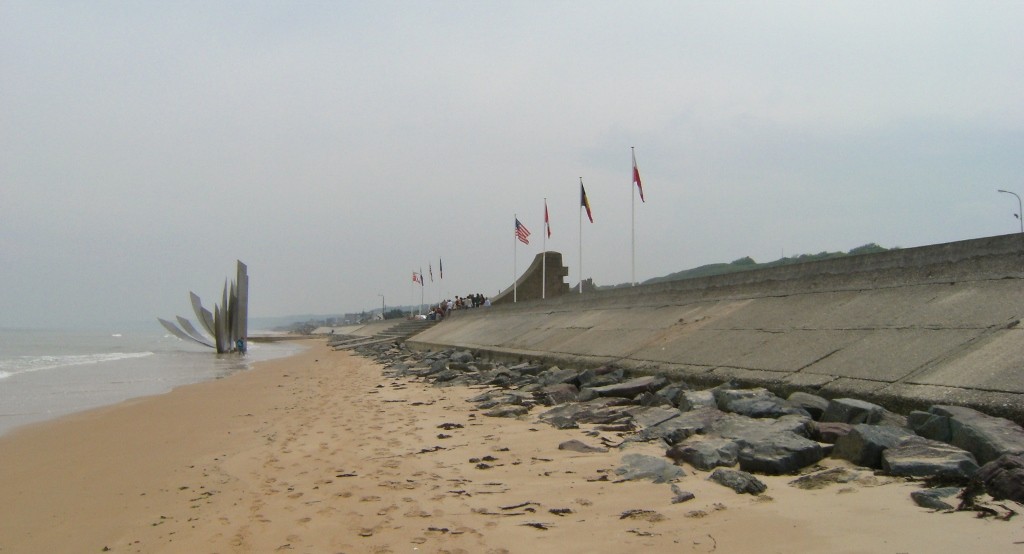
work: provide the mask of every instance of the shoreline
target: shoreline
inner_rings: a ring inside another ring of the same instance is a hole
[[[506,420],[485,417],[464,400],[482,392],[479,388],[436,388],[422,383],[384,377],[377,363],[311,340],[311,348],[292,356],[256,363],[249,371],[22,427],[0,437],[0,498],[9,513],[0,519],[0,552],[59,551],[170,552],[296,551],[301,552],[614,552],[665,548],[683,552],[831,551],[836,552],[1007,551],[1024,538],[1019,521],[978,520],[970,513],[935,514],[914,505],[908,495],[917,485],[864,472],[857,482],[804,491],[788,485],[794,476],[762,477],[769,490],[760,497],[739,494],[706,480],[707,474],[688,467],[676,485],[697,495],[692,501],[672,505],[670,485],[636,481],[616,482],[614,471],[626,453],[664,454],[654,443],[587,454],[558,449],[559,444],[572,438],[594,446],[621,438],[591,429],[558,430],[530,418]]]

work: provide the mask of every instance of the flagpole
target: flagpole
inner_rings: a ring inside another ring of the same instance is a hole
[[[517,248],[518,236],[515,232],[513,236],[514,254],[514,260],[513,283],[513,302],[516,303],[517,301],[517,259]],[[514,214],[515,221],[518,223],[517,214]],[[519,228],[516,228],[517,233]]]
[[[635,271],[635,198],[636,194],[633,190],[634,183],[631,183],[630,187],[631,195],[631,286],[636,286]],[[631,146],[631,152],[633,152],[633,162],[635,168],[635,154],[634,147]]]
[[[579,274],[579,293],[583,294],[583,274],[582,251],[582,212],[584,208],[582,202],[581,203],[579,212]],[[580,177],[580,196],[582,201],[582,194],[583,188],[582,177]]]
[[[545,217],[543,233],[542,256],[542,299],[546,299],[546,241],[548,230],[548,222],[546,201],[546,197],[544,198],[545,212]]]

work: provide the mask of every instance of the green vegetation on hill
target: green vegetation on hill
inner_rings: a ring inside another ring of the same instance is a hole
[[[667,275],[646,280],[641,284],[650,284],[695,278],[706,277],[756,269],[774,267],[829,259],[855,255],[879,253],[891,250],[871,242],[846,252],[823,252],[816,254],[804,254],[793,257],[784,257],[774,261],[763,263],[758,263],[748,256],[733,261],[729,263],[715,263],[677,272]],[[597,288],[615,288],[629,285],[621,284],[612,286]]]

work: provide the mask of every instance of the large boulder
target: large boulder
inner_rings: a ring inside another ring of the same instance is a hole
[[[676,398],[676,405],[682,412],[704,408],[713,407],[717,409],[717,403],[711,390],[705,390],[697,391],[687,390],[681,392]]]
[[[810,414],[813,419],[820,420],[825,411],[828,407],[830,401],[823,397],[809,393],[797,391],[791,394],[787,398],[788,402],[792,405],[803,409]]]
[[[819,443],[791,432],[784,432],[753,439],[737,439],[741,446],[738,456],[739,466],[741,470],[753,473],[776,475],[790,474],[820,461],[825,455]]]
[[[835,421],[852,424],[865,423],[878,423],[887,410],[877,404],[854,398],[836,398],[828,402],[828,407],[821,416],[821,421]]]
[[[1007,454],[985,464],[974,474],[973,481],[976,489],[979,485],[993,498],[997,500],[1012,500],[1019,503],[1024,503],[1024,456]]]
[[[624,370],[621,368],[616,368],[606,366],[595,369],[588,369],[581,372],[577,378],[579,387],[597,387],[614,384],[620,382],[624,377]]]
[[[809,438],[824,443],[833,444],[841,437],[849,433],[853,426],[850,424],[838,422],[822,422],[812,421],[809,425]]]
[[[641,429],[636,435],[632,436],[629,440],[642,442],[660,439],[668,445],[674,445],[696,434],[704,434],[718,422],[728,415],[713,407],[706,407],[691,411],[683,412],[679,415],[652,426]]]
[[[552,367],[538,375],[538,382],[542,385],[571,384],[575,386],[581,371],[570,369],[561,369],[553,365]]]
[[[1024,454],[1024,428],[1006,419],[987,415],[971,408],[953,406],[935,405],[927,411],[936,418],[927,418],[917,417],[911,420],[916,425],[915,430],[924,437],[940,441],[948,434],[948,442],[972,453],[980,464],[985,464],[1005,454]],[[945,427],[948,422],[948,433]]]
[[[600,397],[608,397],[633,398],[642,393],[647,392],[655,392],[669,383],[665,377],[650,375],[635,378],[619,383],[596,387],[590,386],[589,388]]]
[[[587,402],[561,404],[540,414],[539,419],[560,428],[571,428],[567,421],[577,424],[584,423],[591,423],[606,424],[630,418],[626,410],[631,406],[625,405],[627,401],[616,398],[602,398]]]
[[[751,440],[775,434],[788,432],[803,436],[808,436],[809,416],[787,415],[774,419],[758,419],[745,417],[734,414],[725,414],[725,416],[715,421],[705,430],[705,434],[726,438]]]
[[[891,475],[909,477],[936,477],[944,480],[965,482],[969,480],[979,468],[973,455],[964,450],[948,444],[915,436],[882,451],[882,470]]]
[[[656,457],[640,454],[628,454],[622,457],[623,465],[615,469],[615,473],[623,480],[650,480],[656,483],[665,483],[686,475],[683,469],[660,457]]]
[[[541,403],[548,406],[553,406],[570,402],[575,402],[579,396],[579,391],[576,386],[570,383],[557,383],[544,386],[535,394]]]
[[[637,427],[642,428],[652,427],[665,422],[669,420],[680,416],[681,412],[674,408],[659,406],[642,406],[628,409],[627,412],[631,415]]]
[[[845,435],[837,439],[831,457],[848,460],[856,465],[878,469],[881,469],[882,453],[885,449],[895,446],[908,439],[916,436],[912,431],[899,427],[857,424]]]
[[[711,438],[707,439],[679,444],[673,446],[667,450],[666,455],[677,462],[685,462],[698,469],[705,471],[709,471],[717,467],[730,467],[736,465],[740,448],[740,444],[734,440],[721,438]]]

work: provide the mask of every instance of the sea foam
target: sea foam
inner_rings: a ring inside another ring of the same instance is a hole
[[[6,378],[16,374],[55,369],[72,366],[94,364],[128,359],[141,358],[153,355],[149,350],[142,352],[118,352],[87,354],[30,356],[22,356],[8,359],[0,360],[0,379]]]

